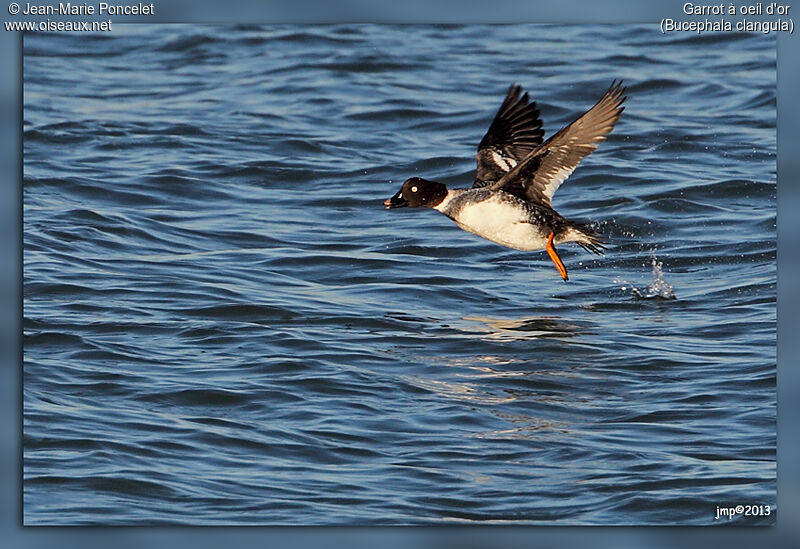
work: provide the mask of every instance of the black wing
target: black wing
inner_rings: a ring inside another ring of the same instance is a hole
[[[525,200],[550,207],[551,198],[562,183],[571,175],[582,159],[594,151],[612,130],[624,109],[621,105],[626,98],[623,95],[625,91],[621,83],[613,83],[608,91],[592,108],[555,134],[518,164],[491,187],[496,190],[502,190]]]
[[[476,155],[477,163],[476,178],[473,187],[482,187],[493,183],[498,180],[542,143],[543,133],[540,115],[535,102],[530,102],[528,93],[521,94],[523,89],[518,85],[511,85],[505,98],[487,132],[481,141]]]

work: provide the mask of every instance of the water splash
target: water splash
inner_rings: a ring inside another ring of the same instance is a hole
[[[633,290],[635,295],[640,298],[647,299],[657,298],[666,299],[677,299],[672,286],[664,278],[662,269],[663,263],[653,257],[651,261],[653,280],[649,287],[643,293],[634,287]]]
[[[663,262],[658,261],[654,256],[651,261],[653,280],[649,286],[645,289],[641,289],[630,283],[623,281],[623,286],[620,288],[624,291],[630,289],[634,297],[638,299],[660,299],[669,300],[676,299],[675,293],[671,284],[666,281],[662,270]]]

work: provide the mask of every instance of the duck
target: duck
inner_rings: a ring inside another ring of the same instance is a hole
[[[613,129],[623,112],[626,89],[621,82],[614,81],[602,97],[589,109],[545,141],[539,109],[520,85],[512,84],[486,133],[479,144],[476,155],[477,167],[471,188],[448,189],[443,183],[418,177],[406,179],[398,192],[383,202],[385,209],[412,207],[432,208],[452,219],[461,229],[503,246],[522,251],[546,251],[564,281],[569,279],[567,270],[556,249],[556,245],[573,242],[590,252],[601,255],[606,248],[601,236],[587,224],[566,219],[552,207],[551,201],[556,191],[574,171],[583,158],[591,154]]]

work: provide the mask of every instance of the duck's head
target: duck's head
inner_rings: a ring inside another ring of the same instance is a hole
[[[404,182],[399,191],[392,197],[384,201],[385,209],[389,209],[405,207],[434,207],[442,202],[447,194],[447,190],[445,185],[441,183],[417,177],[412,177]]]

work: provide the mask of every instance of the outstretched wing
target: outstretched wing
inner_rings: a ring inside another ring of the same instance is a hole
[[[594,151],[612,130],[624,109],[621,105],[626,98],[623,96],[625,89],[620,82],[612,85],[602,98],[589,110],[570,124],[559,131],[537,148],[492,186],[493,189],[502,190],[523,199],[550,207],[552,197],[561,184],[571,175],[582,159]]]
[[[518,85],[511,85],[505,98],[487,132],[481,141],[476,155],[477,163],[476,178],[473,187],[481,187],[494,183],[542,143],[543,133],[540,115],[535,102],[530,102],[528,93],[521,94],[523,89]]]

